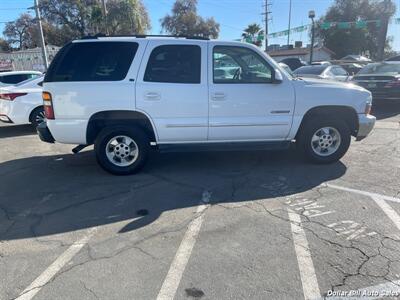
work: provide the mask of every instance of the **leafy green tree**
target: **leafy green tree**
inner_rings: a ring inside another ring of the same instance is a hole
[[[166,16],[160,20],[163,30],[170,34],[174,35],[197,36],[205,37],[210,38],[218,38],[219,32],[219,24],[212,17],[205,19],[197,14],[197,0],[177,0],[174,4],[172,10],[172,14]]]
[[[262,40],[258,39],[259,36],[263,36],[264,34],[264,32],[260,26],[260,25],[259,25],[255,23],[249,25],[243,30],[242,36],[245,40],[249,40],[252,43],[258,46],[261,46],[262,44]]]
[[[334,4],[330,7],[324,17],[321,18],[320,22],[350,22],[368,20],[381,20],[381,27],[372,23],[363,28],[357,28],[353,25],[351,28],[343,29],[336,27],[330,28],[325,30],[320,28],[316,30],[317,36],[323,39],[325,46],[335,52],[338,58],[340,58],[348,54],[360,54],[368,50],[372,58],[377,58],[379,50],[379,42],[383,35],[382,26],[385,26],[385,21],[395,14],[396,8],[394,3],[389,0],[380,1],[374,0],[336,0]],[[386,48],[390,50],[390,39],[386,39]]]

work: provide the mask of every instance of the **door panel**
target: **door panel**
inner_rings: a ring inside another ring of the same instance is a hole
[[[212,42],[209,47],[209,112],[209,140],[234,140],[238,141],[249,140],[284,140],[290,131],[294,106],[294,91],[291,81],[285,79],[279,84],[270,82],[271,68],[260,53],[254,52],[253,48],[233,46],[222,46]]]
[[[156,127],[159,143],[169,143],[191,141],[203,141],[207,140],[208,124],[208,107],[207,68],[206,60],[207,56],[207,44],[203,42],[183,41],[172,41],[167,46],[164,41],[154,41],[149,42],[138,77],[136,85],[136,108],[150,115]]]

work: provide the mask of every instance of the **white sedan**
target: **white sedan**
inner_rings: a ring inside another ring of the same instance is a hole
[[[43,76],[40,77],[24,81],[18,84],[11,86],[0,88],[0,121],[16,124],[26,124],[31,123],[36,128],[41,123],[45,121],[42,97],[42,88]]]

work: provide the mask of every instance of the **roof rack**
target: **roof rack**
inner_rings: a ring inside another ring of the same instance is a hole
[[[200,36],[196,36],[176,35],[139,35],[141,34],[135,35],[106,35],[102,33],[99,33],[92,36],[89,35],[87,36],[82,37],[81,40],[86,39],[96,39],[100,37],[133,37],[138,38],[157,37],[162,37],[177,38],[181,38],[197,40],[210,40],[209,38]]]

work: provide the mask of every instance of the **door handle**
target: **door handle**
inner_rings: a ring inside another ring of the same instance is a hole
[[[161,95],[159,93],[155,92],[149,92],[145,94],[145,99],[148,100],[159,100],[161,99]]]
[[[226,100],[226,96],[225,93],[219,92],[217,92],[213,94],[211,98],[212,100],[217,101],[221,101]]]

